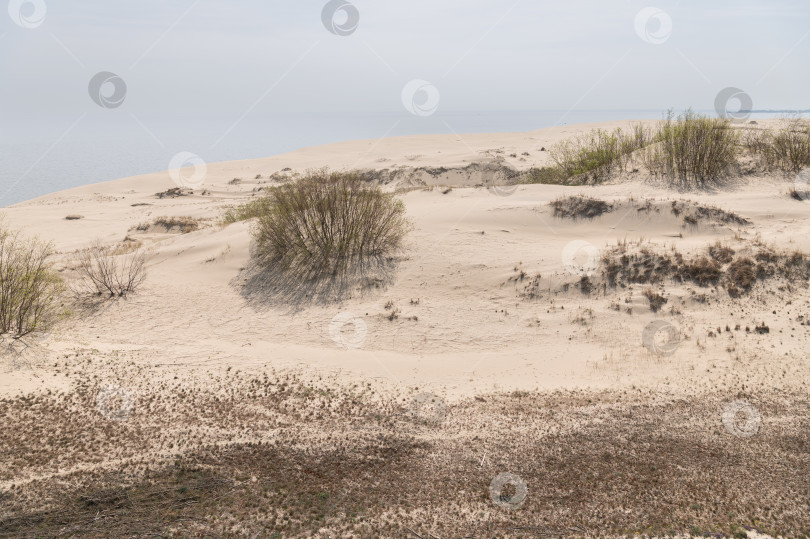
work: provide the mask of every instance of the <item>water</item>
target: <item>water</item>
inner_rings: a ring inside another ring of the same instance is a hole
[[[3,158],[0,165],[0,205],[5,206],[68,188],[168,169],[171,158],[182,150],[192,152],[211,162],[268,157],[305,147],[351,140],[421,134],[504,132],[523,132],[557,125],[633,119],[660,119],[664,110],[558,111],[458,112],[438,112],[432,116],[422,118],[405,113],[280,114],[269,116],[248,116],[237,123],[238,117],[174,118],[139,116],[124,112],[99,109],[79,116],[37,121],[4,121],[0,137]],[[773,113],[753,113],[751,119],[779,116]]]

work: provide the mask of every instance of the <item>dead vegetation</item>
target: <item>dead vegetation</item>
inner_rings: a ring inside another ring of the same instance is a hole
[[[694,226],[704,222],[716,224],[729,224],[743,226],[751,225],[751,221],[736,214],[713,206],[707,206],[696,203],[692,201],[671,201],[671,214],[682,217],[684,225],[689,225]]]
[[[644,297],[648,300],[649,304],[650,310],[655,313],[659,311],[668,301],[667,299],[651,288],[647,288],[643,293]]]
[[[146,255],[135,242],[125,242],[120,245],[105,245],[98,239],[91,247],[76,252],[73,256],[73,263],[79,278],[71,286],[76,296],[97,296],[122,297],[134,292],[141,286],[146,277]]]
[[[606,284],[611,287],[624,286],[628,284],[661,284],[669,280],[677,282],[690,282],[702,287],[718,285],[724,287],[731,297],[738,297],[751,290],[758,280],[777,278],[790,282],[810,279],[810,258],[800,251],[786,252],[758,243],[746,248],[737,250],[718,244],[712,245],[703,252],[699,252],[687,257],[675,249],[660,250],[651,245],[639,243],[634,246],[624,242],[604,252],[601,261],[602,274]]]
[[[142,223],[131,229],[133,231],[151,233],[174,233],[185,234],[193,232],[200,229],[200,220],[196,218],[185,216],[176,216],[168,217],[164,216],[157,218],[150,222]]]
[[[576,195],[572,196],[562,197],[551,202],[555,217],[577,219],[592,219],[600,216],[613,210],[613,205],[599,199],[593,197],[581,195]]]
[[[0,412],[7,423],[0,433],[0,480],[15,483],[0,492],[4,510],[0,520],[0,536],[174,536],[351,537],[533,537],[540,535],[617,536],[686,534],[728,536],[752,529],[778,536],[796,537],[809,534],[806,476],[810,473],[808,407],[805,395],[783,391],[755,396],[709,394],[691,398],[652,397],[637,391],[492,394],[447,406],[441,422],[418,421],[407,408],[408,398],[383,398],[370,391],[305,384],[291,377],[232,375],[214,377],[205,388],[162,383],[143,391],[131,420],[112,424],[92,408],[96,386],[82,381],[73,392],[0,400]],[[723,409],[733,397],[752,400],[763,417],[762,432],[743,441],[722,426]],[[508,470],[527,484],[529,491],[521,508],[510,511],[494,504],[488,490],[494,478]],[[128,456],[93,469],[101,454]],[[514,434],[516,420],[527,433],[542,432],[542,436]],[[507,440],[493,456],[491,440]],[[42,477],[35,481],[22,480],[28,473]],[[166,458],[150,457],[163,448]]]
[[[188,196],[193,194],[193,190],[188,188],[174,187],[162,192],[156,193],[155,195],[158,199],[169,198],[175,198],[184,196]]]

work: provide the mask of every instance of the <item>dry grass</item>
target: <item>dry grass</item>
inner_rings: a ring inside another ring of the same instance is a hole
[[[750,130],[745,133],[742,140],[743,145],[757,157],[761,165],[768,169],[774,169],[791,173],[797,173],[806,167],[810,166],[810,123],[806,120],[799,118],[788,118],[783,121],[782,125],[775,129],[755,130]]]
[[[650,287],[643,292],[644,297],[648,300],[650,308],[652,312],[657,312],[669,301]]]
[[[601,260],[602,274],[607,285],[613,287],[628,284],[661,284],[668,280],[679,282],[690,282],[702,287],[722,285],[732,297],[738,297],[751,290],[759,279],[777,278],[792,282],[810,279],[810,259],[800,251],[790,253],[777,251],[765,245],[756,244],[747,249],[738,251],[716,244],[688,258],[676,250],[662,251],[648,245],[631,246],[623,243],[604,252]]]
[[[141,223],[132,230],[143,232],[178,233],[185,234],[193,232],[200,228],[200,220],[195,218],[186,216],[175,216],[169,217],[163,216],[155,219],[151,222]]]
[[[599,199],[587,196],[577,195],[572,196],[562,197],[551,202],[555,217],[563,218],[582,219],[580,218],[593,219],[613,210],[613,205]]]
[[[162,192],[160,192],[155,194],[156,197],[160,199],[167,198],[175,198],[184,196],[188,196],[193,194],[193,190],[186,188],[174,187]]]
[[[716,207],[697,204],[693,202],[683,202],[673,201],[671,205],[671,211],[674,215],[683,217],[684,224],[692,225],[696,225],[702,222],[706,222],[714,224],[727,224],[745,226],[751,225],[751,221],[736,214]]]
[[[212,378],[208,387],[150,388],[138,402],[137,412],[128,422],[111,424],[92,410],[95,386],[82,382],[70,393],[0,400],[7,427],[0,431],[0,478],[18,483],[2,492],[4,512],[0,520],[1,536],[78,535],[92,537],[163,535],[189,536],[340,537],[504,537],[707,534],[732,535],[747,527],[795,538],[810,533],[806,476],[810,473],[810,412],[806,396],[785,391],[752,395],[707,394],[691,398],[652,397],[637,391],[494,394],[450,406],[442,423],[419,421],[407,409],[408,398],[382,398],[370,392],[323,386],[310,387],[291,378],[233,376]],[[753,401],[764,420],[757,436],[739,439],[725,429],[721,419],[724,408],[734,398]],[[488,489],[493,478],[504,471],[518,475],[528,485],[528,495],[520,509],[501,509],[491,501]],[[109,464],[111,472],[86,470],[80,465],[119,455],[129,457]],[[18,478],[29,473],[42,473],[42,479],[26,483]],[[148,458],[155,448],[165,448],[167,459]]]

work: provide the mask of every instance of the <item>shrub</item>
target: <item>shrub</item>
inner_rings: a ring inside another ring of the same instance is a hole
[[[600,129],[594,130],[587,134],[579,136],[573,139],[561,142],[551,148],[550,155],[565,177],[569,178],[581,176],[585,179],[595,182],[602,181],[615,171],[625,170],[633,152],[649,144],[653,140],[650,132],[640,124],[632,126],[632,134],[626,134],[620,127],[611,132]]]
[[[689,110],[676,118],[671,111],[660,126],[655,137],[656,143],[647,148],[643,158],[645,164],[652,174],[670,178],[684,185],[704,186],[726,175],[731,167],[736,163],[737,147],[740,137],[727,120],[707,117]]]
[[[775,130],[765,130],[749,131],[743,138],[743,145],[757,156],[766,167],[796,173],[810,165],[810,124],[800,118],[787,118],[781,127]]]
[[[529,170],[521,181],[526,183],[535,184],[568,184],[568,177],[564,171],[558,166],[551,167],[541,167],[543,168],[534,167]]]
[[[25,239],[19,233],[0,230],[0,333],[19,338],[50,326],[60,312],[61,299],[64,288],[61,278],[52,268],[48,260],[53,253],[51,245],[35,239]]]
[[[258,217],[268,212],[269,197],[259,197],[251,200],[243,204],[227,208],[223,215],[222,220],[222,224],[230,224]]]
[[[128,293],[135,292],[146,278],[145,253],[137,246],[133,249],[128,246],[120,247],[103,245],[99,239],[92,246],[75,254],[76,270],[79,275],[79,281],[74,287],[74,292],[78,295],[109,295],[109,297],[124,296]]]
[[[353,264],[378,260],[399,249],[409,226],[405,216],[405,205],[391,194],[383,193],[378,186],[364,181],[360,175],[352,172],[330,172],[323,170],[309,173],[297,181],[272,188],[268,193],[266,206],[262,207],[254,233],[258,245],[257,254],[264,265],[277,264],[286,271],[303,272],[312,277],[341,273]]]

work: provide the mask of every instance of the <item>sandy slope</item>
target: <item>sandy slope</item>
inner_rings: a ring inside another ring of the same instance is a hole
[[[165,172],[97,184],[48,195],[3,210],[8,224],[52,241],[59,252],[59,267],[69,268],[68,254],[98,238],[111,244],[128,236],[142,241],[149,254],[149,274],[142,292],[77,314],[19,354],[5,354],[0,375],[0,396],[28,395],[55,389],[69,390],[82,377],[130,388],[141,400],[161,393],[166,382],[201,388],[234,372],[260,376],[268,372],[294,372],[309,380],[325,379],[342,386],[373,384],[374,391],[395,395],[435,392],[451,404],[480,395],[521,390],[641,391],[657,398],[701,398],[704,393],[729,401],[742,391],[769,395],[807,392],[810,339],[810,296],[806,284],[760,283],[744,299],[732,300],[722,288],[669,283],[665,286],[666,308],[653,314],[640,286],[583,292],[577,287],[581,248],[572,259],[565,254],[574,242],[600,250],[621,241],[649,241],[658,248],[694,252],[721,239],[741,248],[759,239],[781,248],[810,250],[810,203],[789,198],[790,178],[746,178],[715,192],[679,193],[630,174],[627,179],[596,187],[521,185],[515,189],[495,190],[475,186],[481,178],[464,178],[456,172],[405,174],[385,188],[398,190],[415,227],[393,272],[358,289],[337,303],[290,302],[288,293],[256,287],[251,270],[249,222],[222,227],[217,221],[225,207],[247,200],[276,173],[322,167],[407,170],[423,167],[461,168],[483,159],[502,158],[516,169],[548,165],[548,153],[539,150],[582,130],[625,124],[599,124],[512,134],[422,136],[338,144],[262,159],[209,165],[204,185],[187,196],[160,199],[155,194],[176,186]],[[548,203],[561,196],[584,193],[618,204],[616,211],[592,220],[556,219]],[[752,223],[745,225],[707,220],[690,227],[667,209],[672,201],[688,201],[736,213]],[[680,341],[672,355],[653,354],[643,343],[644,328],[659,319],[675,327]],[[135,226],[161,216],[190,216],[202,220],[203,229],[188,234],[134,231]],[[4,484],[79,472],[100,465],[116,468],[120,455],[60,466],[58,472],[32,468]],[[646,198],[654,201],[654,211],[638,211]],[[765,322],[768,335],[745,330]],[[527,295],[532,279],[539,274],[535,297]],[[239,439],[262,439],[262,435],[241,433]],[[455,184],[453,190],[428,186]],[[399,312],[392,320],[390,302]],[[73,213],[84,218],[64,220]]]
[[[159,199],[154,194],[174,186],[167,172],[82,187],[21,203],[6,210],[8,223],[52,241],[62,254],[86,246],[93,237],[112,243],[129,235],[142,240],[151,254],[146,290],[89,317],[75,319],[56,330],[44,346],[56,353],[80,342],[106,352],[125,350],[143,352],[156,367],[170,372],[183,366],[257,368],[269,366],[331,372],[468,395],[473,390],[667,384],[672,387],[752,381],[776,384],[768,370],[775,360],[787,369],[805,373],[807,332],[792,321],[799,314],[807,314],[804,293],[795,298],[792,308],[761,290],[750,307],[741,313],[721,290],[711,305],[692,305],[685,291],[675,286],[670,292],[684,301],[681,316],[652,315],[641,296],[642,286],[615,296],[546,290],[540,300],[520,299],[515,268],[575,282],[562,257],[567,244],[584,241],[600,249],[621,240],[643,239],[689,251],[719,239],[758,237],[781,246],[810,250],[810,226],[806,204],[785,196],[789,181],[757,179],[717,193],[680,194],[635,180],[593,188],[523,185],[510,195],[480,188],[412,190],[401,195],[415,226],[403,258],[389,281],[337,304],[291,306],[278,296],[241,291],[242,269],[249,265],[250,225],[242,223],[224,227],[215,224],[224,206],[247,199],[269,180],[256,178],[291,168],[295,170],[327,166],[384,167],[437,165],[463,167],[486,152],[531,153],[524,163],[512,158],[516,168],[546,164],[548,153],[537,151],[574,131],[567,127],[522,134],[408,137],[311,148],[267,159],[209,165],[204,187],[211,194]],[[705,224],[688,228],[667,212],[649,215],[629,207],[587,222],[553,218],[548,202],[560,196],[585,192],[609,201],[650,198],[662,201],[687,199],[733,211],[755,223],[751,226]],[[673,321],[688,337],[675,355],[663,361],[650,356],[640,339],[645,325],[661,316]],[[773,330],[768,339],[746,336],[731,355],[720,338],[699,349],[695,340],[721,324],[752,326],[764,320]],[[189,234],[132,233],[132,227],[162,215],[190,216],[206,220],[205,229]],[[365,323],[366,337],[348,349],[337,344],[328,330],[334,316],[350,312]],[[60,384],[60,378],[22,370],[3,374],[3,393],[41,385]],[[729,367],[705,372],[709,363],[731,364],[737,354],[751,366],[743,372]],[[632,315],[609,310],[613,296],[634,305]],[[384,305],[391,300],[402,313],[391,322]],[[571,322],[580,310],[593,310],[585,325]],[[84,220],[65,221],[68,214],[84,215]]]

